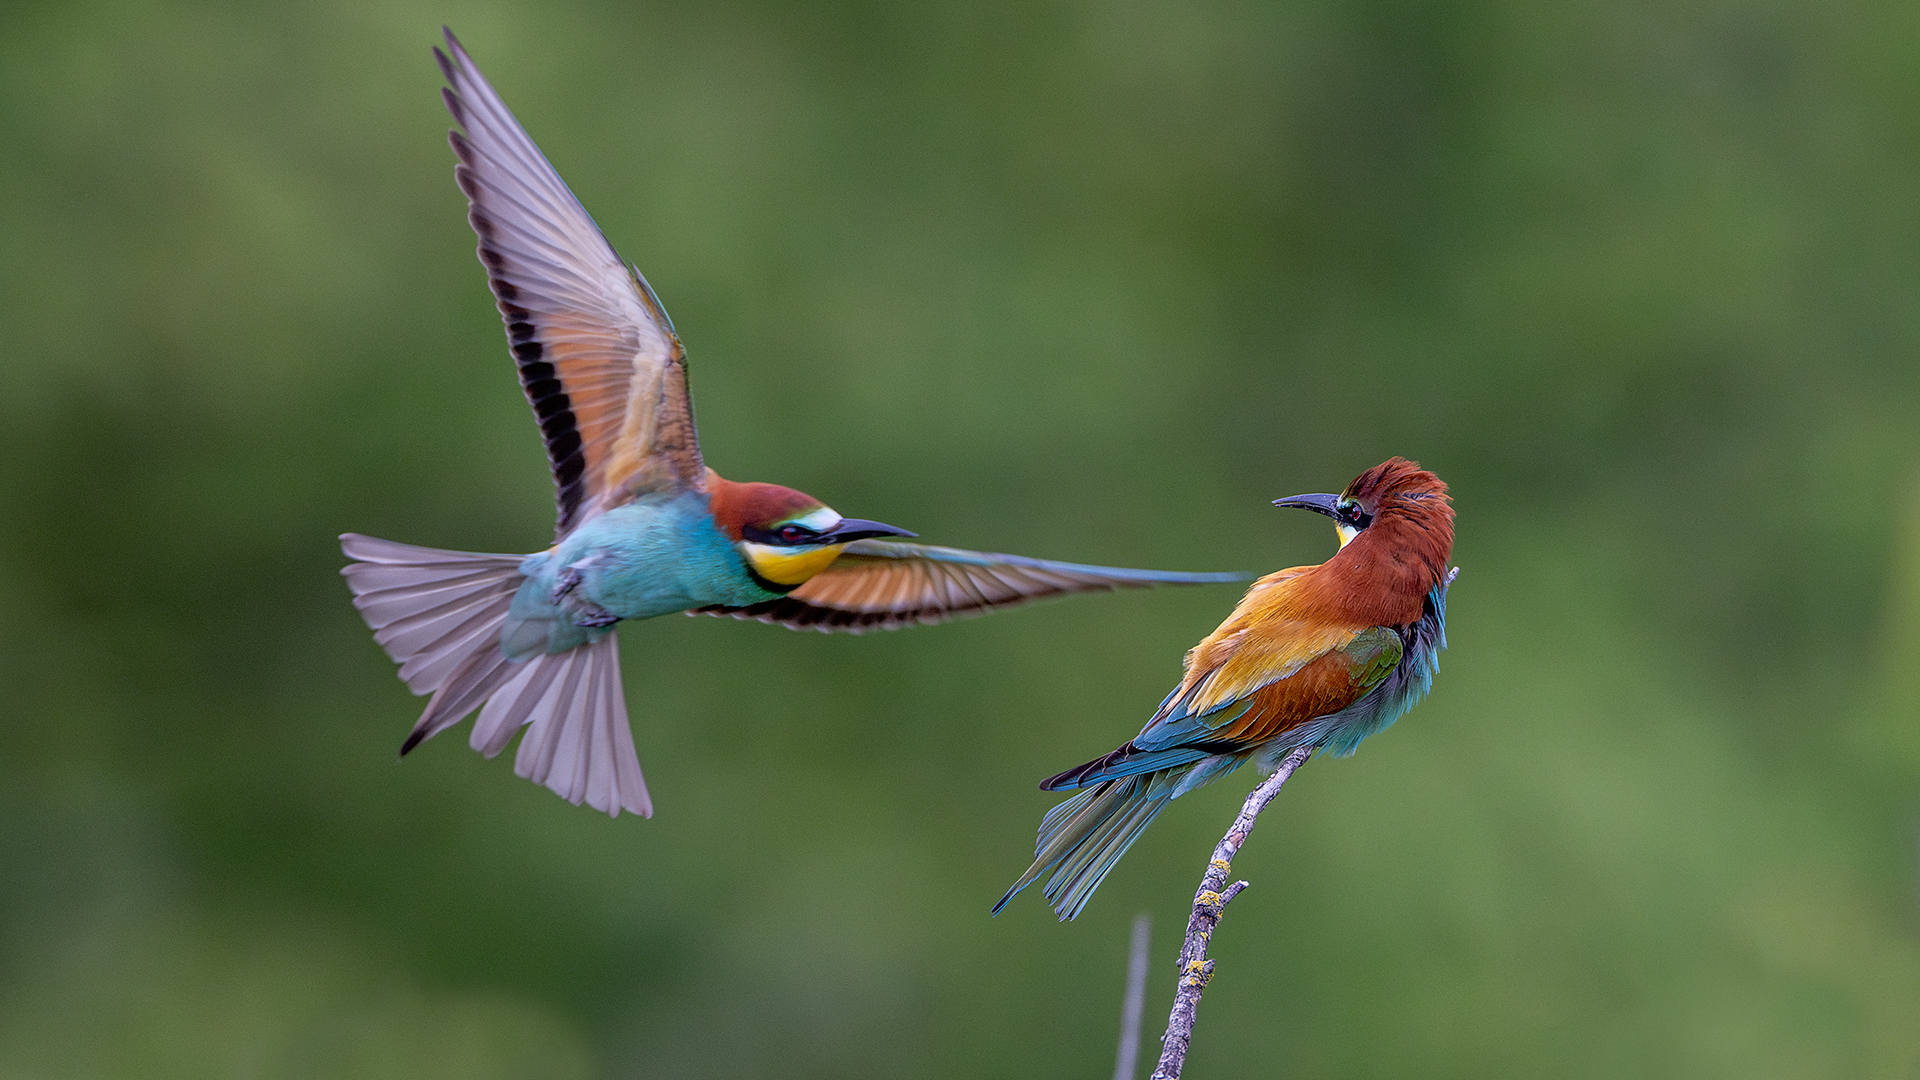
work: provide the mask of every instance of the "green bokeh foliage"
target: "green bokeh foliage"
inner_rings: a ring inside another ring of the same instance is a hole
[[[960,625],[852,640],[680,617],[623,629],[634,726],[660,815],[611,821],[568,806],[446,737],[394,764],[416,708],[348,606],[333,536],[344,529],[472,550],[531,551],[547,539],[551,492],[460,210],[428,46],[450,22],[624,254],[646,269],[687,339],[708,460],[733,478],[778,480],[945,543],[1136,566],[1271,569],[1329,553],[1325,523],[1269,511],[1268,498],[1333,487],[1392,452],[1420,458],[1453,484],[1462,517],[1449,651],[1433,699],[1350,761],[1312,763],[1285,792],[1235,868],[1255,884],[1226,917],[1191,1076],[1913,1077],[1919,1069],[1920,497],[1920,11],[1905,3],[1297,0],[1274,3],[477,3],[181,4],[103,0],[0,10],[0,645],[0,1077],[934,1077],[1107,1075],[1128,922],[1152,910],[1160,960],[1246,777],[1182,800],[1155,826],[1075,925],[1057,926],[1035,897],[987,920],[1051,800],[1031,784],[1130,735],[1232,599],[1225,588],[1091,598]],[[1158,965],[1150,1017],[1173,988]]]

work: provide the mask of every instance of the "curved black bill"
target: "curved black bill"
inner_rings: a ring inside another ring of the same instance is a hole
[[[875,521],[859,519],[843,519],[838,525],[812,542],[841,544],[861,539],[885,536],[916,537],[916,533]]]
[[[1276,500],[1272,503],[1277,507],[1283,507],[1307,509],[1324,515],[1339,521],[1345,521],[1338,509],[1340,496],[1332,494],[1303,494]]]

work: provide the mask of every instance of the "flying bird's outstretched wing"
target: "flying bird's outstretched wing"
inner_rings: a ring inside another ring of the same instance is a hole
[[[1060,595],[1164,584],[1194,584],[1242,581],[1249,575],[1237,573],[1182,573],[1103,567],[868,538],[851,543],[833,564],[784,598],[742,607],[709,606],[695,612],[784,625],[792,629],[851,633],[944,622]]]
[[[450,132],[459,185],[470,201],[469,215],[526,394],[540,423],[557,490],[559,537],[599,512],[646,492],[698,487],[704,476],[687,389],[683,351],[667,317],[643,279],[626,265],[449,31],[444,31],[450,55],[434,50],[451,88],[442,92],[447,106],[465,133]]]

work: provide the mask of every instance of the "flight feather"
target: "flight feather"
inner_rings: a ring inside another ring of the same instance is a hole
[[[449,31],[447,53],[434,50],[450,86],[442,96],[462,130],[449,133],[459,163],[455,177],[469,201],[469,215],[525,391],[540,423],[557,489],[559,537],[596,514],[647,492],[699,487],[704,477],[686,382],[685,355],[669,321],[644,281],[624,262]]]

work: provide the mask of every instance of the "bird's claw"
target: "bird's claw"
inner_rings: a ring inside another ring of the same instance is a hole
[[[589,628],[605,628],[618,622],[622,619],[584,596],[574,595],[585,578],[579,568],[582,564],[576,564],[561,570],[551,594],[551,600],[557,606],[563,606],[569,611],[573,625]]]
[[[600,628],[611,626],[620,621],[620,617],[589,601],[575,600],[573,623],[579,627]]]

